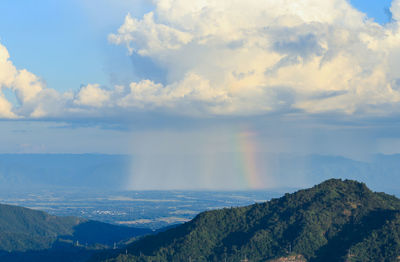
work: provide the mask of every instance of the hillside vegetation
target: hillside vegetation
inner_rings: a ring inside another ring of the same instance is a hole
[[[110,262],[135,261],[240,261],[246,258],[250,261],[290,261],[290,258],[295,258],[299,261],[325,262],[330,261],[399,261],[400,251],[400,200],[384,193],[375,193],[368,189],[365,184],[354,181],[333,179],[306,190],[302,190],[265,203],[251,205],[246,207],[217,210],[202,213],[189,222],[159,234],[145,237],[128,246],[127,253],[123,250],[94,257],[92,261],[106,261]]]
[[[112,247],[114,242],[118,243],[132,238],[151,233],[151,230],[145,229],[123,227],[74,217],[61,217],[53,216],[43,212],[15,206],[5,205],[0,205],[0,261],[82,261],[76,258],[82,257],[96,250]],[[28,259],[33,256],[41,259]],[[21,260],[16,260],[16,258],[21,258]],[[68,257],[66,260],[61,259]]]

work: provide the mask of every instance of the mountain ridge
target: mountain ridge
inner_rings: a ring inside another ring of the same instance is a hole
[[[14,192],[36,189],[47,189],[45,190],[80,188],[95,190],[124,190],[128,189],[126,182],[131,180],[132,170],[140,159],[138,155],[70,154],[0,154],[0,188],[4,193],[10,189]],[[260,170],[264,170],[273,181],[283,181],[274,185],[273,188],[287,187],[292,188],[306,187],[319,183],[332,177],[339,177],[343,179],[363,180],[375,190],[383,191],[400,195],[400,190],[395,185],[400,184],[400,177],[397,172],[400,168],[400,154],[394,155],[375,154],[363,160],[356,160],[340,156],[321,155],[313,154],[305,155],[260,153],[258,160]],[[224,157],[223,163],[230,163],[236,157],[233,152]],[[207,188],[205,184],[198,184],[198,189]],[[202,174],[193,173],[193,178]],[[229,188],[229,184],[218,189]],[[218,175],[219,168],[214,173]],[[225,180],[230,178],[228,174]],[[163,189],[162,185],[157,189]]]
[[[113,244],[129,240],[129,239],[151,233],[153,232],[149,229],[124,227],[76,217],[62,217],[51,215],[42,211],[36,210],[10,205],[0,204],[0,261],[36,261],[30,256],[40,257],[40,261],[52,261],[56,258],[61,261],[85,261],[77,259],[88,253],[94,253],[94,251],[112,247]],[[69,260],[62,260],[63,256],[68,256]],[[53,257],[49,260],[45,260],[46,256]],[[17,260],[18,257],[23,260]]]
[[[199,261],[239,261],[246,258],[250,261],[264,261],[284,258],[290,256],[302,256],[307,261],[317,262],[328,261],[396,261],[400,253],[400,200],[393,196],[382,193],[372,192],[365,184],[350,180],[330,179],[309,189],[300,190],[292,194],[285,194],[283,197],[245,207],[224,209],[204,212],[195,217],[192,221],[157,235],[147,236],[133,243],[127,248],[128,254],[111,254],[95,257],[91,261],[185,261],[189,258]],[[386,238],[380,238],[376,236],[386,236]]]

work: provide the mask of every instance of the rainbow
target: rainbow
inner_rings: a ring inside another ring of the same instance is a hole
[[[237,160],[240,170],[239,174],[242,178],[241,180],[243,184],[246,188],[253,189],[263,189],[266,185],[264,184],[263,173],[257,160],[258,151],[257,144],[256,140],[257,134],[247,129],[241,129],[237,134],[237,149],[239,156]]]

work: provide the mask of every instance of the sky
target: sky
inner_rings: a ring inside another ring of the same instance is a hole
[[[400,99],[400,0],[328,0],[324,1],[308,0],[251,0],[247,1],[231,0],[157,0],[2,0],[0,6],[0,153],[80,153],[131,154],[135,156],[132,184],[149,182],[142,177],[188,173],[192,167],[204,166],[212,182],[217,182],[226,176],[213,180],[220,173],[232,173],[232,163],[241,159],[249,177],[259,175],[257,156],[262,153],[279,154],[316,154],[337,155],[362,160],[375,153],[393,154],[400,153],[399,103]]]

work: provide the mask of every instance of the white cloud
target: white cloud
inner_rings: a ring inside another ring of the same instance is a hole
[[[17,105],[11,104],[1,92],[0,97],[0,117],[5,118],[85,117],[124,114],[128,112],[153,110],[178,114],[202,116],[215,115],[250,115],[293,110],[311,113],[337,112],[347,114],[371,114],[385,115],[398,112],[400,99],[400,34],[399,30],[400,10],[400,0],[394,0],[391,9],[394,21],[383,26],[374,22],[352,7],[347,0],[305,1],[289,0],[276,1],[242,0],[160,0],[155,2],[154,10],[139,18],[127,15],[123,24],[116,33],[109,36],[109,42],[126,46],[130,54],[134,53],[147,59],[166,72],[166,82],[159,83],[150,77],[122,86],[105,88],[95,83],[87,84],[75,92],[60,93],[54,89],[46,87],[39,77],[24,69],[17,69],[11,62],[6,48],[0,44],[0,85],[2,89],[8,88],[14,92],[18,101]]]
[[[100,88],[98,84],[89,84],[89,85],[82,87],[78,93],[75,100],[74,101],[75,104],[79,105],[95,107],[101,107],[110,99],[110,95],[109,92],[101,88]]]
[[[7,49],[2,45],[0,45],[0,84],[2,88],[5,87],[10,86],[14,80],[16,72],[15,68],[9,59],[9,54]]]
[[[226,91],[218,89],[213,89],[206,80],[195,74],[188,74],[181,82],[177,82],[170,85],[164,86],[161,84],[157,84],[149,80],[144,80],[138,83],[130,83],[130,92],[120,100],[119,105],[126,108],[130,108],[134,107],[144,109],[160,109],[164,108],[173,110],[182,109],[187,111],[181,111],[181,114],[203,114],[202,108],[197,108],[195,103],[223,103],[226,99]],[[186,105],[184,101],[188,101],[189,105]],[[213,105],[209,105],[210,109],[212,109]]]
[[[18,117],[12,112],[12,106],[10,102],[5,98],[3,94],[0,94],[0,118],[14,118]]]
[[[13,90],[16,94],[18,99],[21,104],[33,98],[41,89],[40,83],[36,76],[25,70],[17,70],[13,64],[9,59],[10,57],[8,51],[4,46],[0,44],[0,118],[19,118],[19,116],[13,112],[13,105],[7,100],[2,92],[4,88],[9,88]]]
[[[25,69],[17,69],[10,60],[10,56],[6,47],[0,44],[0,118],[17,119],[22,119],[65,116],[69,112],[68,103],[74,98],[68,93],[61,94],[54,89],[47,88],[43,82],[39,77]],[[14,92],[18,102],[18,104],[14,104],[8,101],[3,92],[4,89],[8,89]]]
[[[117,34],[110,35],[111,43],[127,45],[129,51],[148,57],[167,70],[169,82],[165,86],[157,85],[150,80],[131,84],[132,93],[125,98],[123,104],[146,108],[166,107],[181,113],[183,106],[188,111],[216,114],[252,114],[269,112],[284,109],[300,109],[312,114],[332,111],[350,114],[357,112],[387,114],[388,105],[392,105],[391,111],[395,111],[400,100],[399,86],[400,80],[400,36],[397,22],[382,26],[367,19],[365,15],[355,9],[345,0],[316,1],[310,0],[261,1],[257,0],[235,1],[198,0],[189,2],[182,0],[161,0],[156,2],[155,11],[145,15],[142,19],[132,18],[129,14]],[[395,0],[391,9],[395,20],[398,16],[400,1]],[[144,83],[151,83],[148,90],[143,88]],[[197,80],[189,81],[194,75]],[[136,86],[142,86],[139,92]]]
[[[35,98],[43,89],[43,84],[37,76],[30,72],[24,69],[25,70],[20,70],[16,76],[12,85],[12,88],[15,92],[18,99],[21,104],[23,104]]]
[[[154,14],[151,12],[143,16],[143,20],[139,20],[132,18],[129,13],[126,17],[124,25],[118,30],[118,34],[112,34],[108,37],[110,41],[116,44],[125,44],[127,47],[130,53],[136,52],[142,55],[156,54],[165,50],[172,49],[179,49],[181,46],[190,42],[191,38],[190,34],[178,30],[162,24],[155,23],[154,18]]]
[[[393,0],[392,5],[390,9],[390,10],[392,14],[393,19],[398,20],[396,21],[400,21],[400,1],[398,0]]]

